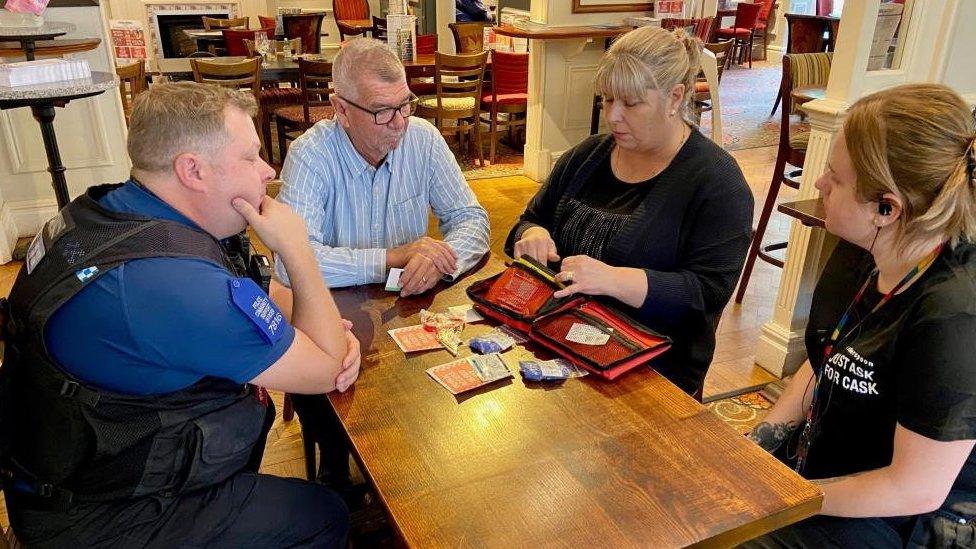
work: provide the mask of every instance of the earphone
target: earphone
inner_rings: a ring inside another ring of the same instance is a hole
[[[887,216],[891,215],[892,211],[892,205],[888,202],[882,199],[879,199],[878,204],[878,214],[882,216]]]

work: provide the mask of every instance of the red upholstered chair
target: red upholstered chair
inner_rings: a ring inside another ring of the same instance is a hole
[[[321,29],[324,17],[324,13],[314,13],[312,14],[293,14],[283,15],[283,33],[286,39],[290,39],[301,38],[303,50],[306,53],[319,54],[321,46]]]
[[[527,112],[529,53],[512,53],[495,50],[491,52],[493,75],[490,92],[482,94],[481,111],[489,111],[490,143],[489,162],[494,164],[495,160],[498,126],[506,126],[511,137],[513,127],[525,125],[525,118],[516,116]],[[499,118],[500,113],[507,114],[506,118]]]
[[[277,22],[275,17],[273,17],[258,15],[259,23],[260,28],[277,28]],[[268,38],[273,38],[272,36]]]
[[[759,12],[756,24],[755,31],[761,35],[763,43],[763,60],[767,60],[768,35],[771,29],[771,25],[770,16],[775,5],[776,0],[755,0],[755,2],[761,4],[761,8]]]
[[[263,32],[269,40],[274,40],[274,27],[254,30],[221,29],[224,38],[226,51],[226,56],[248,56],[247,49],[244,43],[244,39],[255,40],[256,33]]]
[[[370,20],[371,16],[368,2],[365,0],[333,0],[333,11],[340,36],[340,42],[344,41],[346,36],[351,36],[361,34],[365,35],[368,32],[372,30],[371,27],[353,27],[343,21],[354,20]]]
[[[409,89],[417,96],[432,95],[436,93],[436,87],[431,75],[425,74],[424,70],[408,66],[406,69]],[[416,46],[418,55],[435,53],[438,48],[438,38],[437,34],[428,34],[426,35],[417,35],[416,40]]]
[[[741,65],[744,56],[748,55],[749,67],[752,68],[752,46],[758,18],[762,5],[744,2],[740,2],[737,6],[736,17],[733,27],[717,29],[716,36],[721,39],[735,39],[738,50],[738,61]]]

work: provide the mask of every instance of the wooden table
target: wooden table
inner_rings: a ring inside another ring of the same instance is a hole
[[[72,23],[52,22],[46,22],[38,27],[4,27],[0,26],[0,42],[5,41],[15,41],[20,43],[26,59],[28,61],[34,60],[36,43],[39,41],[49,40],[66,34],[75,30],[76,26]]]
[[[784,213],[801,221],[804,225],[822,228],[825,228],[825,211],[822,198],[815,198],[798,201],[782,203],[777,207],[778,211]]]
[[[528,351],[511,351],[504,356],[516,377],[455,398],[426,374],[425,369],[453,359],[445,350],[404,355],[386,332],[393,328],[417,324],[420,309],[440,310],[468,301],[463,291],[471,283],[502,270],[502,261],[495,256],[484,261],[476,272],[432,295],[401,299],[377,285],[333,291],[344,317],[352,320],[363,349],[363,370],[355,387],[344,394],[334,393],[329,396],[350,438],[357,459],[377,491],[403,544],[420,547],[646,546],[671,547],[691,545],[730,546],[814,514],[823,500],[819,490],[728,426],[723,421],[652,370],[641,368],[611,383],[588,377],[553,385],[525,383],[517,374],[517,359]],[[466,327],[465,338],[489,330],[485,323]]]
[[[41,40],[34,42],[33,56],[48,56],[59,57],[67,54],[88,51],[97,48],[101,42],[101,38],[93,38],[89,39],[71,39]],[[0,58],[4,58],[17,57],[25,54],[22,43],[17,41],[11,41],[7,42],[0,42]]]

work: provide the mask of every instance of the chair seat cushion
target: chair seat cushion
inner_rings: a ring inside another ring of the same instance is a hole
[[[721,37],[729,38],[733,37],[740,38],[748,37],[751,33],[751,30],[746,28],[720,28],[716,30],[716,34]]]
[[[274,113],[277,118],[281,118],[297,124],[304,122],[304,116],[303,105],[292,105],[276,109]],[[334,114],[334,108],[330,106],[314,106],[310,108],[310,119],[313,124],[323,120],[331,118]]]
[[[514,93],[512,94],[501,94],[497,96],[498,104],[527,104],[528,97],[526,93]],[[491,93],[483,94],[482,102],[490,104],[493,100],[493,97]]]
[[[261,90],[259,100],[261,104],[265,106],[274,105],[288,105],[301,102],[302,96],[301,89],[297,88],[269,88]]]
[[[790,125],[790,132],[789,143],[792,150],[804,151],[807,149],[810,136],[809,126],[803,125]]]
[[[442,98],[441,104],[443,109],[450,111],[459,111],[473,109],[476,107],[474,98],[470,97],[454,97],[450,98]],[[436,110],[438,107],[437,95],[433,96],[425,96],[420,98],[419,106],[428,109],[432,109]]]

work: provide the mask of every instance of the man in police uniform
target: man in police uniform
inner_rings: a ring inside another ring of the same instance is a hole
[[[256,112],[254,98],[245,92],[191,83],[154,85],[135,100],[128,139],[133,178],[121,185],[93,187],[49,221],[34,242],[10,296],[6,327],[7,351],[2,370],[2,464],[8,512],[16,536],[30,546],[206,547],[342,547],[348,528],[348,512],[339,497],[324,486],[256,473],[273,410],[262,387],[311,394],[347,389],[359,375],[359,344],[343,325],[334,302],[319,273],[302,220],[287,207],[264,195],[275,171],[258,156],[260,144],[251,118]],[[221,242],[249,225],[286,266],[292,285],[291,324],[261,288],[234,266]]]

